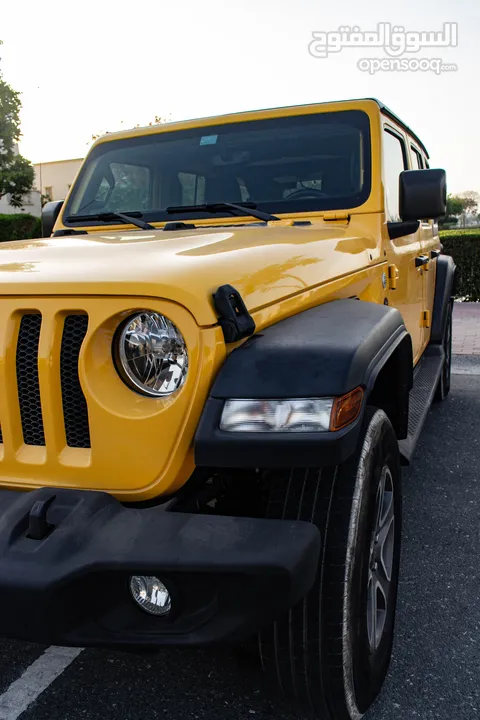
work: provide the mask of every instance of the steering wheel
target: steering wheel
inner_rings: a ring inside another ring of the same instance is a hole
[[[286,200],[307,198],[311,197],[315,197],[324,198],[328,197],[328,194],[321,191],[315,188],[303,188],[296,190],[289,194]]]

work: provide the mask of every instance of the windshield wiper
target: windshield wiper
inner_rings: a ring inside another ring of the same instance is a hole
[[[266,222],[280,220],[277,216],[257,210],[255,203],[246,202],[241,204],[237,204],[228,202],[219,202],[215,203],[211,203],[195,205],[175,206],[166,207],[166,213],[183,213],[204,212],[215,213],[227,211],[236,216],[243,216],[248,215]]]
[[[156,230],[157,228],[140,219],[143,216],[141,212],[136,211],[130,213],[108,212],[86,215],[71,215],[66,218],[67,222],[79,222],[95,220],[105,221],[106,222],[110,220],[120,220],[126,224],[131,224],[141,229],[148,230]]]

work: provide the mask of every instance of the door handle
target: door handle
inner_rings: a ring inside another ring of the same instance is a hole
[[[436,250],[432,250],[430,254],[432,259],[434,259],[438,258],[441,253],[442,252],[438,249]]]
[[[415,267],[417,268],[425,265],[429,263],[430,258],[426,255],[420,255],[422,256],[417,256],[415,259]]]

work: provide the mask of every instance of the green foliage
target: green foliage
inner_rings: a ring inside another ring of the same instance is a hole
[[[26,239],[42,237],[41,224],[41,220],[29,214],[21,213],[23,214],[0,214],[0,243],[5,241]]]
[[[20,111],[21,105],[20,94],[4,81],[0,72],[0,196],[10,194],[10,204],[15,207],[20,207],[22,203],[22,197],[30,192],[33,187],[34,179],[34,169],[30,162],[16,153],[16,144],[20,137]]]
[[[456,291],[456,296],[467,301],[480,301],[480,230],[475,228],[462,230],[444,230],[440,231],[440,238],[444,248],[444,252],[452,256],[457,266]]]
[[[456,216],[460,216],[464,209],[464,204],[461,198],[450,194],[447,198],[447,215]]]
[[[446,239],[451,239],[456,238],[459,240],[463,239],[467,239],[480,240],[480,228],[472,228],[458,229],[440,230],[440,237],[443,244]]]
[[[478,192],[472,191],[466,191],[461,193],[459,197],[462,203],[463,207],[463,212],[468,213],[477,214],[477,210],[480,203],[480,196]]]
[[[449,194],[447,198],[447,211],[445,216],[440,219],[439,223],[441,227],[448,225],[456,225],[460,216],[466,211],[466,200],[462,197]]]
[[[447,200],[447,211],[445,216],[440,219],[440,226],[452,225],[456,225],[458,221],[458,217],[463,213],[464,207],[462,199],[457,196],[448,195]]]
[[[23,198],[32,190],[34,182],[34,169],[32,164],[22,156],[16,155],[6,172],[0,174],[0,185],[4,180],[5,186],[5,190],[10,194],[10,205],[17,208],[21,207],[23,203]]]

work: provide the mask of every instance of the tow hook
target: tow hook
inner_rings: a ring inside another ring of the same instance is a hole
[[[29,521],[27,537],[36,540],[42,540],[49,535],[54,528],[53,524],[48,523],[47,518],[48,509],[56,498],[56,494],[54,494],[44,500],[39,500],[34,503],[29,514]]]

